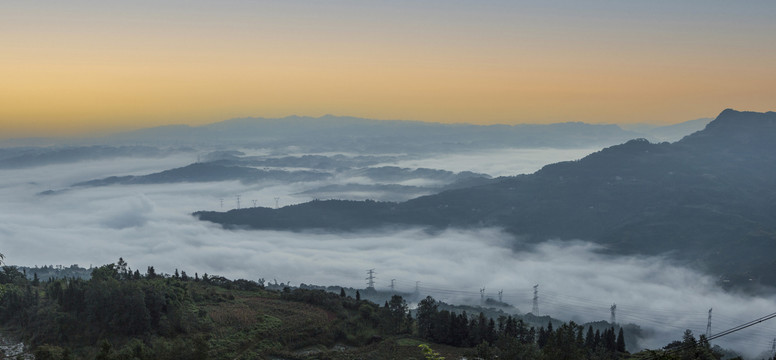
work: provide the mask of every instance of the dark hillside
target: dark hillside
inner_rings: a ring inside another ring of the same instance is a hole
[[[537,242],[552,238],[589,240],[606,245],[611,252],[626,254],[672,254],[678,259],[691,262],[739,284],[748,283],[750,278],[769,285],[776,285],[776,263],[769,254],[776,242],[776,112],[760,113],[725,110],[703,130],[688,136],[676,143],[652,144],[645,140],[634,140],[604,149],[577,161],[552,164],[531,175],[502,178],[484,185],[453,190],[400,203],[350,202],[332,201],[307,203],[275,210],[261,210],[261,216],[248,210],[232,211],[227,213],[197,212],[198,218],[230,226],[297,230],[313,228],[336,230],[405,225],[440,227],[472,227],[495,226]]]
[[[548,328],[531,326],[518,316],[487,317],[484,313],[455,312],[440,308],[440,303],[429,296],[421,301],[413,317],[405,300],[395,293],[382,306],[356,296],[347,296],[343,288],[338,294],[322,290],[298,289],[267,290],[263,281],[231,280],[221,277],[195,274],[193,278],[182,271],[171,275],[157,274],[151,266],[145,274],[131,268],[120,258],[118,263],[94,268],[90,279],[29,280],[14,267],[3,267],[0,273],[0,318],[3,332],[23,340],[37,359],[101,359],[110,360],[133,359],[386,359],[423,359],[424,355],[421,345],[431,344],[435,350],[452,359],[465,357],[542,359],[557,358],[558,353],[574,354],[577,359],[587,353],[590,360],[617,359],[627,355],[624,328],[609,326],[597,327],[594,336],[592,324],[585,335],[585,326],[569,323],[545,323]]]

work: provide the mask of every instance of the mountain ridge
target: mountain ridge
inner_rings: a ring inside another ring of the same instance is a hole
[[[586,240],[605,245],[609,252],[621,254],[666,254],[717,274],[727,281],[743,285],[751,278],[769,285],[776,285],[776,275],[763,269],[776,270],[776,259],[767,255],[767,245],[776,244],[776,148],[772,139],[776,138],[776,113],[756,113],[725,110],[703,130],[687,136],[679,142],[654,144],[642,139],[606,148],[579,160],[547,165],[534,174],[500,178],[479,186],[452,190],[399,203],[319,201],[277,209],[251,209],[222,213],[197,211],[196,216],[222,225],[281,230],[325,229],[338,231],[390,226],[459,227],[499,227],[530,242],[537,242],[552,238]]]

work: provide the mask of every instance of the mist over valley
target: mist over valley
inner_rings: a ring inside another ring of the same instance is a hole
[[[48,147],[7,147],[0,150],[0,192],[4,201],[0,208],[2,251],[8,263],[33,267],[51,264],[98,266],[124,258],[134,270],[151,266],[168,275],[178,270],[247,279],[272,279],[294,287],[304,284],[365,288],[364,271],[376,268],[378,290],[388,291],[392,279],[397,292],[426,294],[446,303],[479,306],[483,296],[510,304],[517,315],[532,312],[533,286],[539,283],[539,314],[580,323],[611,320],[610,305],[617,304],[616,323],[639,325],[638,348],[658,348],[680,338],[685,329],[704,334],[708,308],[714,308],[714,330],[724,330],[773,311],[773,264],[766,250],[773,240],[773,160],[769,146],[774,115],[726,111],[703,131],[672,144],[630,139],[601,146],[598,139],[575,144],[582,147],[547,147],[555,141],[541,137],[525,146],[460,147],[457,152],[434,141],[413,140],[414,148],[395,147],[361,153],[369,138],[354,138],[355,148],[316,145],[306,138],[272,147],[261,140],[232,148],[229,142],[160,147],[154,134],[147,143],[125,147],[101,144]],[[755,356],[769,347],[776,325],[768,323],[717,340],[713,343]],[[691,234],[700,234],[708,244],[702,244]],[[730,190],[741,203],[729,199]],[[165,136],[180,137],[171,129]]]

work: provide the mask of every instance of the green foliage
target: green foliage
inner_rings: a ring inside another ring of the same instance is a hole
[[[438,302],[429,296],[418,304],[417,319],[411,318],[406,301],[401,296],[393,296],[381,306],[368,301],[319,290],[287,288],[279,292],[263,290],[258,283],[245,280],[232,281],[219,276],[190,277],[161,275],[151,271],[142,276],[120,259],[119,263],[97,267],[89,280],[71,278],[45,281],[35,285],[14,268],[5,267],[0,275],[5,292],[0,299],[0,320],[32,347],[39,359],[96,359],[119,360],[176,359],[251,359],[255,358],[324,359],[369,358],[377,359],[418,358],[422,342],[430,342],[439,352],[421,347],[426,358],[459,357],[465,354],[483,359],[561,359],[565,358],[612,359],[622,355],[620,340],[624,335],[615,336],[614,328],[584,336],[582,327],[572,323],[558,325],[555,331],[551,323],[537,331],[519,319],[507,316],[494,320],[482,313],[469,315],[439,309]],[[332,348],[346,346],[348,350]]]
[[[440,355],[440,354],[436,352],[426,344],[421,344],[418,346],[422,349],[424,356],[425,360],[445,360],[445,358]]]

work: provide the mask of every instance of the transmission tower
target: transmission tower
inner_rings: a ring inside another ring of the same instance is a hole
[[[480,290],[481,298],[481,306],[484,306],[485,300],[485,288],[481,288]]]
[[[539,308],[539,304],[538,291],[539,284],[537,284],[533,286],[534,291],[533,294],[533,303],[532,312],[534,315],[538,315]]]
[[[502,302],[503,290],[502,288],[498,293],[499,302]]]
[[[374,284],[375,274],[374,269],[370,269],[366,271],[368,275],[366,279],[367,281],[367,289],[371,289],[374,290]]]
[[[610,323],[613,324],[615,324],[616,320],[616,304],[613,304],[610,308],[611,315],[610,319]]]
[[[241,195],[236,195],[237,209],[240,209],[240,199]]]
[[[224,199],[222,197],[220,200],[220,206],[222,210],[223,208],[223,203]]]
[[[712,308],[710,308],[708,312],[708,319],[706,331],[706,338],[708,339],[711,335],[712,314]]]
[[[391,279],[391,283],[390,288],[391,288],[391,292],[394,292],[395,288],[395,283],[396,279]]]
[[[256,208],[257,206],[257,200],[252,200],[253,204],[253,207]]]
[[[276,197],[274,198],[275,202],[275,209],[278,209],[279,207],[279,200],[280,198],[278,197]]]
[[[776,355],[776,338],[773,339],[773,340],[771,352],[774,355]]]
[[[416,281],[415,293],[418,294],[419,294],[419,287],[420,281]]]

